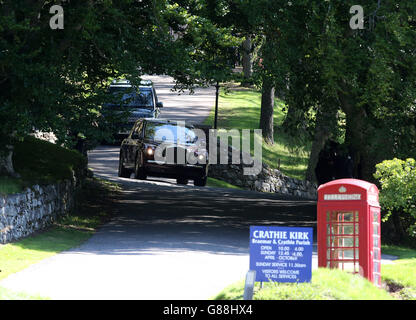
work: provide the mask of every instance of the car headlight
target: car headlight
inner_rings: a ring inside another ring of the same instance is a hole
[[[147,147],[146,149],[146,153],[149,157],[150,156],[154,155],[154,149],[151,147]]]
[[[203,152],[199,151],[200,152],[196,151],[194,152],[194,156],[198,161],[200,163],[205,163],[207,159],[207,154],[204,150]]]
[[[145,145],[144,148],[144,153],[145,157],[149,159],[153,159],[155,152],[155,148],[157,147],[150,145]]]

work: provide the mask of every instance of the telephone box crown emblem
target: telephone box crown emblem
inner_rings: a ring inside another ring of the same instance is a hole
[[[344,193],[348,190],[343,186],[341,186],[338,191],[341,193]]]

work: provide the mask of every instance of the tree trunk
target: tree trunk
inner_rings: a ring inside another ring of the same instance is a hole
[[[18,175],[15,171],[13,165],[13,147],[9,145],[7,145],[5,149],[6,150],[1,151],[0,154],[0,176],[4,175],[14,177],[18,177]]]
[[[243,43],[242,48],[243,55],[242,56],[243,75],[244,77],[243,84],[249,84],[252,73],[252,64],[251,43],[251,36],[247,35]]]
[[[264,139],[266,143],[271,144],[275,143],[274,142],[273,118],[274,100],[274,93],[275,89],[272,82],[268,79],[264,77],[263,81],[261,103],[260,128],[262,130],[262,134]]]
[[[326,113],[319,111],[317,112],[317,116],[314,137],[313,141],[306,174],[306,180],[313,182],[317,181],[315,170],[319,160],[319,155],[321,151],[324,147],[326,142],[331,136],[331,128],[336,121],[337,110],[335,109],[325,111]]]
[[[294,128],[299,124],[303,116],[302,113],[304,112],[299,112],[297,108],[296,107],[292,105],[292,106],[289,105],[288,107],[286,116],[284,121],[282,125],[282,129],[286,132],[289,133],[293,133]]]
[[[349,147],[349,151],[352,157],[354,167],[353,170],[353,176],[356,178],[366,180],[372,182],[374,181],[373,173],[374,169],[374,160],[371,155],[371,134],[369,133],[372,129],[370,125],[366,111],[363,107],[356,108],[353,99],[342,93],[339,96],[341,107],[346,115],[346,125],[345,144]]]

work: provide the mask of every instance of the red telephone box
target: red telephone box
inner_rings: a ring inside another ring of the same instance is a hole
[[[378,286],[381,286],[380,266],[381,262],[380,235],[380,209],[378,195],[378,189],[375,185],[365,181],[354,179],[342,179],[332,181],[322,185],[318,189],[318,267],[337,268],[362,275]]]

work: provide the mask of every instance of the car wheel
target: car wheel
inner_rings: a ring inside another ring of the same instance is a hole
[[[206,177],[194,179],[194,184],[195,186],[199,186],[203,187],[206,186],[207,181],[207,177],[205,176]]]
[[[188,183],[188,179],[178,178],[177,180],[177,184],[183,185],[187,185]]]
[[[119,162],[118,175],[119,177],[128,178],[130,177],[130,173],[125,167],[124,169],[123,161],[124,163],[124,158],[122,154],[120,154]]]
[[[137,157],[135,167],[134,175],[135,179],[144,180],[146,180],[147,176],[145,171],[143,167],[141,165],[141,158]]]

